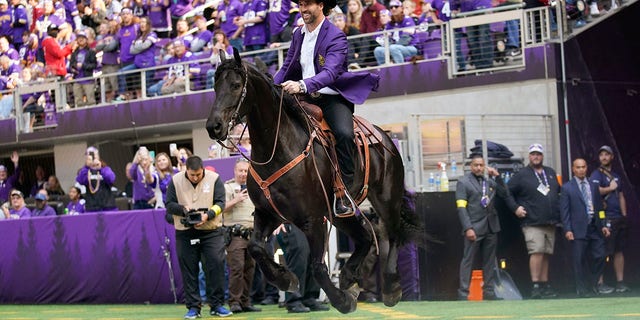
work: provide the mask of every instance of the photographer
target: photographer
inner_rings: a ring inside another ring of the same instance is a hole
[[[249,164],[245,158],[239,158],[234,167],[234,179],[225,182],[226,200],[227,205],[224,211],[224,221],[229,231],[230,241],[227,246],[227,264],[229,267],[229,303],[231,311],[235,313],[240,312],[255,312],[262,310],[251,305],[250,295],[255,269],[255,262],[249,253],[248,248],[249,241],[253,230],[253,214],[255,207],[249,198],[246,187],[247,176],[249,168]]]
[[[198,284],[198,262],[202,262],[205,273],[207,291],[207,302],[211,308],[210,315],[224,317],[233,314],[224,307],[224,264],[225,252],[221,213],[225,205],[225,192],[224,185],[216,172],[204,170],[201,158],[197,156],[192,156],[186,159],[186,172],[181,172],[174,175],[167,188],[166,203],[167,212],[173,216],[173,224],[176,230],[176,246],[183,282],[186,306],[189,311],[185,314],[184,319],[193,319],[200,317],[201,303]]]

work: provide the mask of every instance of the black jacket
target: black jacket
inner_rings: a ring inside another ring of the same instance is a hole
[[[512,177],[508,184],[509,190],[517,203],[525,208],[527,215],[520,220],[522,226],[555,224],[560,221],[559,202],[560,187],[557,180],[555,171],[549,167],[543,166],[544,172],[547,178],[550,190],[546,196],[537,190],[540,183],[532,167],[528,165]],[[544,177],[540,176],[541,181],[545,183]]]

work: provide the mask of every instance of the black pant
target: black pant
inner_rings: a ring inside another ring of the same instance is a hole
[[[336,141],[336,151],[339,165],[344,183],[347,188],[351,187],[353,183],[354,167],[354,152],[355,148],[353,122],[354,104],[339,95],[326,95],[322,94],[317,98],[311,98],[311,102],[322,108],[324,118],[334,134]]]
[[[198,230],[192,229],[181,231],[176,231],[176,246],[179,264],[183,280],[185,302],[187,308],[201,308],[201,300],[199,292],[198,278],[199,270],[199,262],[202,261],[206,282],[206,287],[207,301],[212,308],[224,305],[224,287],[225,279],[224,270],[225,246],[223,232],[220,228],[214,230]]]
[[[578,294],[588,293],[596,284],[604,271],[606,254],[605,249],[605,241],[601,232],[595,224],[591,223],[587,228],[586,239],[578,239],[570,241],[571,245],[573,260],[573,268],[576,285],[576,290]],[[588,272],[584,271],[588,268]]]
[[[277,236],[278,242],[284,253],[287,268],[297,276],[299,281],[299,291],[292,293],[287,292],[285,295],[285,301],[288,307],[301,303],[308,305],[313,305],[319,296],[320,287],[313,277],[311,265],[310,249],[306,238],[303,232],[298,228],[290,224],[285,224],[286,232],[280,232]]]

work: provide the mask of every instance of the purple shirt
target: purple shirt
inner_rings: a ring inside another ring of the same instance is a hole
[[[251,19],[257,17],[262,17],[263,21],[259,23],[253,23],[245,24],[244,37],[244,46],[255,45],[266,45],[269,38],[267,34],[268,31],[267,26],[268,26],[266,18],[268,9],[268,4],[267,0],[253,0],[247,4],[243,15],[245,19]]]
[[[78,16],[79,14],[76,3],[76,0],[63,0],[63,5],[65,13],[66,21],[68,23],[72,26],[74,30],[81,26],[76,26],[74,20],[74,16]]]
[[[269,29],[271,35],[277,35],[281,33],[287,26],[290,13],[289,13],[292,7],[297,5],[289,0],[270,0],[268,19]]]
[[[405,16],[402,22],[396,22],[390,21],[385,27],[386,31],[387,30],[399,29],[407,27],[415,26],[415,22],[414,22],[413,18]],[[417,41],[416,37],[412,34],[401,30],[397,30],[391,33],[391,43],[395,43],[399,41],[403,37],[407,36],[411,38],[409,45],[415,45]]]
[[[81,213],[85,213],[85,209],[84,200],[79,200],[76,202],[70,201],[67,206],[66,209],[67,209],[69,214],[73,215]]]
[[[118,65],[119,51],[116,46],[116,49],[112,51],[107,51],[103,50],[102,63],[102,65]],[[118,41],[116,35],[108,34],[103,37],[102,40],[99,36],[98,38],[98,43],[109,43],[114,41]]]
[[[8,9],[5,11],[0,12],[0,36],[11,36],[13,35],[13,31],[11,27],[12,17],[12,13],[10,9]]]
[[[129,171],[130,176],[133,181],[133,198],[134,202],[142,200],[143,201],[147,201],[151,199],[155,196],[154,189],[156,187],[158,179],[157,174],[152,174],[154,180],[153,183],[149,184],[146,183],[144,173],[139,169],[139,165],[137,163],[133,163]]]
[[[12,175],[10,176],[5,180],[0,180],[0,202],[4,203],[4,202],[9,200],[9,196],[10,192],[13,188],[19,176],[20,172],[20,168],[18,167],[17,167]]]
[[[20,4],[12,8],[13,38],[13,42],[19,44],[23,44],[22,36],[24,32],[28,30],[28,20],[27,11],[24,5]]]
[[[169,67],[168,72],[168,77],[177,77],[177,78],[185,76],[185,64],[176,64],[178,65],[173,65]],[[178,57],[174,56],[168,59],[166,64],[173,64],[182,62],[186,62],[195,60],[195,56],[191,52],[187,51],[182,57]],[[189,64],[190,73],[199,73],[199,67],[197,63]]]
[[[12,206],[9,210],[10,214],[12,217],[12,219],[17,217],[18,219],[25,218],[30,218],[31,216],[31,211],[25,206],[20,209],[21,210],[15,210]]]
[[[31,213],[31,217],[36,217],[53,216],[57,216],[56,212],[52,207],[47,204],[44,205],[43,209],[34,208],[32,212]]]
[[[190,6],[191,1],[187,0],[172,0],[173,4],[171,7],[171,12],[172,16],[177,17],[181,17],[192,9],[191,4]]]
[[[22,45],[19,50],[19,55],[20,59],[26,62],[26,65],[30,65],[36,61],[37,55],[37,49],[31,49],[26,45]]]
[[[190,42],[189,47],[192,52],[198,52],[202,51],[205,46],[210,42],[213,36],[210,30],[204,30],[196,35]]]
[[[171,23],[169,10],[171,1],[167,6],[163,0],[147,0],[145,5],[151,22],[152,30],[156,32],[165,32],[171,30]]]
[[[155,43],[159,41],[155,32],[151,31],[143,41],[151,41],[153,44],[142,52],[138,53],[134,56],[134,63],[137,68],[147,68],[151,67],[155,65],[155,54],[156,52]]]
[[[221,30],[225,33],[228,38],[231,38],[238,28],[233,22],[234,18],[242,15],[243,7],[242,3],[237,0],[230,0],[228,5],[222,0],[218,6],[218,16],[221,22],[220,26]]]
[[[167,188],[172,179],[172,176],[179,172],[179,170],[175,169],[174,169],[172,174],[166,174],[163,179],[160,180],[160,184],[159,187],[163,195],[163,203],[166,199],[166,196]]]
[[[20,58],[20,56],[19,52],[12,47],[9,47],[7,51],[3,52],[0,56],[6,55],[7,56],[13,61],[11,62],[17,63]]]
[[[122,26],[117,35],[117,39],[120,45],[120,61],[122,65],[130,64],[134,62],[134,56],[130,52],[130,47],[134,40],[136,39],[139,27],[138,24],[133,23],[128,26]]]

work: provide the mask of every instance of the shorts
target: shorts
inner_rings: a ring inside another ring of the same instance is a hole
[[[550,255],[554,253],[555,234],[555,225],[537,225],[535,226],[526,226],[522,227],[523,232],[525,239],[527,249],[529,254],[538,253],[550,254]]]
[[[626,247],[628,236],[628,232],[627,217],[623,218],[609,219],[611,225],[610,229],[611,233],[609,237],[605,238],[606,244],[606,249],[607,255],[611,255],[618,252],[622,252]]]

